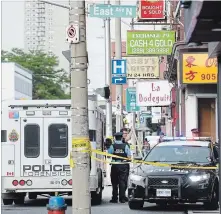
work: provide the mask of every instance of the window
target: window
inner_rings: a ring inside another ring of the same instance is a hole
[[[54,158],[63,158],[67,157],[68,153],[68,126],[65,124],[51,124],[48,129],[48,151],[49,157]]]
[[[96,141],[96,130],[89,130],[89,137],[90,141]]]
[[[173,145],[175,146],[157,146],[153,148],[147,156],[146,155],[145,161],[150,162],[178,162],[176,163],[183,162],[190,162],[188,161],[199,163],[209,163],[211,155],[210,154],[210,150],[208,147],[204,146],[189,146],[185,145],[179,146]]]
[[[25,157],[30,158],[37,158],[40,154],[40,129],[39,125],[35,124],[29,124],[24,127],[24,153]]]

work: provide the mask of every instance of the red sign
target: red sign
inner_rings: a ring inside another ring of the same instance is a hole
[[[159,0],[140,0],[139,5],[139,20],[156,20],[165,19],[165,11],[166,13],[165,6],[165,1]]]

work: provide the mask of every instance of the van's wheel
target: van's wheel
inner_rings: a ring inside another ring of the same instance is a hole
[[[102,172],[101,170],[98,172],[99,174],[98,173],[99,177],[99,184],[98,191],[95,191],[91,192],[91,201],[92,205],[100,205],[102,201],[102,189],[103,191],[102,186]]]
[[[14,204],[17,205],[23,205],[25,200],[25,198],[23,196],[22,198],[16,199],[14,199]]]
[[[13,199],[3,199],[3,204],[6,205],[12,205],[13,203]]]
[[[99,188],[100,189],[99,193],[95,192],[96,191],[91,192],[91,201],[92,205],[100,205],[102,201],[102,190],[103,189]]]
[[[129,201],[128,204],[130,209],[135,210],[142,209],[144,205],[144,201]]]
[[[29,197],[30,200],[36,200],[37,198],[37,194],[29,193],[28,197]]]
[[[211,200],[210,202],[205,202],[204,205],[205,209],[210,210],[217,210],[219,207],[219,199],[218,190],[219,192],[218,187],[217,183],[214,187],[212,195]]]

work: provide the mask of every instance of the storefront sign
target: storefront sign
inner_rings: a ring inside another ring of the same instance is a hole
[[[217,60],[218,59],[214,58],[209,59],[207,53],[187,53],[182,55],[182,72],[183,70],[182,79],[184,84],[199,84],[212,83],[216,84],[217,82],[217,75],[218,71],[217,64]]]
[[[159,78],[159,61],[158,57],[126,57],[127,63],[127,79],[135,78],[140,79],[152,79]]]
[[[135,112],[140,110],[140,109],[136,104],[136,88],[127,88],[126,91],[126,111],[129,112]]]
[[[127,31],[127,40],[126,49],[127,55],[147,55],[145,54],[152,55],[169,55],[171,54],[173,45],[175,41],[175,31]]]
[[[152,118],[152,123],[158,124],[160,119],[161,119],[161,107],[153,107],[151,108]]]
[[[164,20],[165,18],[165,1],[157,0],[139,0],[139,10],[138,8],[139,14],[138,21],[145,21],[152,20],[150,21],[157,20]]]
[[[170,95],[171,87],[168,81],[166,80],[155,80],[151,81],[137,82],[136,86],[137,104],[139,106],[169,106],[171,102],[171,97]]]

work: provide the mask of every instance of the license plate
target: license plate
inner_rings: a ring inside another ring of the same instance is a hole
[[[157,189],[156,192],[156,196],[159,197],[171,197],[171,189]]]

